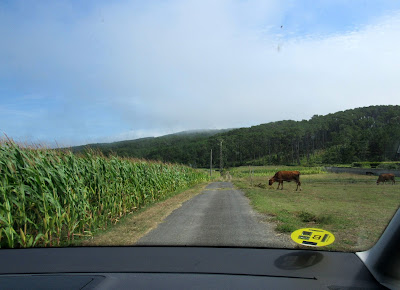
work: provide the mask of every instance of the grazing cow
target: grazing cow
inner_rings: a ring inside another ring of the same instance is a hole
[[[289,182],[293,180],[296,181],[297,186],[296,191],[300,188],[300,192],[301,190],[301,183],[299,179],[300,173],[299,171],[278,171],[270,180],[269,178],[269,183],[270,187],[274,182],[279,182],[277,189],[279,189],[280,184],[281,186],[281,191],[283,188],[283,181],[287,181]]]
[[[386,181],[390,180],[392,181],[392,185],[395,184],[395,175],[393,174],[380,174],[376,183],[377,183],[377,185],[381,182],[383,182],[384,185]]]

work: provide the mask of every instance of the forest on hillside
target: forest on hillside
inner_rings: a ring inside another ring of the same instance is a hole
[[[74,148],[76,152],[88,147],[98,148],[106,155],[115,154],[121,156],[160,160],[166,162],[182,163],[197,167],[209,167],[211,149],[213,153],[213,167],[220,167],[220,151],[222,146],[223,167],[232,167],[250,164],[255,165],[281,164],[292,165],[345,164],[361,161],[391,161],[400,160],[398,149],[400,144],[400,106],[372,106],[337,112],[326,115],[315,115],[309,120],[296,121],[288,120],[273,122],[247,128],[234,129],[222,132],[212,131],[207,134],[181,134],[104,144],[95,144]]]

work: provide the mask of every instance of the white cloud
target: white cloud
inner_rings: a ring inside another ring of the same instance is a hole
[[[0,50],[2,54],[11,55],[0,69],[0,77],[11,72],[24,80],[24,84],[33,95],[38,91],[47,95],[62,95],[70,104],[93,103],[94,112],[98,102],[107,107],[111,117],[118,116],[122,131],[105,133],[92,138],[102,138],[107,135],[118,140],[122,136],[142,137],[160,132],[170,132],[188,129],[241,127],[285,119],[301,120],[316,114],[324,114],[346,109],[377,104],[398,104],[400,54],[400,14],[396,13],[357,30],[337,35],[293,36],[290,30],[277,35],[276,31],[285,15],[285,10],[280,1],[172,1],[142,6],[125,2],[114,4],[107,3],[80,17],[72,17],[76,12],[74,7],[62,5],[38,8],[30,19],[31,23],[17,24],[14,32],[3,29],[8,20],[1,21],[0,35],[10,40]],[[69,105],[63,117],[72,116],[75,126],[85,122],[85,114],[74,115],[73,105]],[[90,123],[84,132],[92,131]],[[62,14],[69,21],[64,24]],[[133,128],[125,133],[123,128]]]

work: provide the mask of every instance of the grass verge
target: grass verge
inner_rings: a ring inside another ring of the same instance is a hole
[[[205,182],[196,185],[191,188],[167,197],[163,200],[149,205],[127,216],[121,220],[117,224],[105,231],[96,233],[93,237],[87,240],[81,241],[76,244],[78,246],[132,246],[143,236],[155,228],[170,214],[176,209],[180,207],[184,202],[192,198],[203,191],[203,190],[209,182]]]

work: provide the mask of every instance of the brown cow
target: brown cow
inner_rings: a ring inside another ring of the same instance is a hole
[[[384,185],[386,181],[390,180],[392,181],[392,185],[395,184],[395,175],[393,174],[380,174],[376,183],[377,183],[377,185],[381,182],[383,182]]]
[[[280,184],[281,186],[281,191],[283,188],[283,181],[287,181],[289,182],[293,180],[296,181],[297,186],[296,191],[297,191],[299,187],[301,192],[301,183],[299,179],[300,173],[299,171],[278,171],[270,180],[269,178],[269,183],[270,187],[274,182],[279,182],[277,189],[279,189]]]

